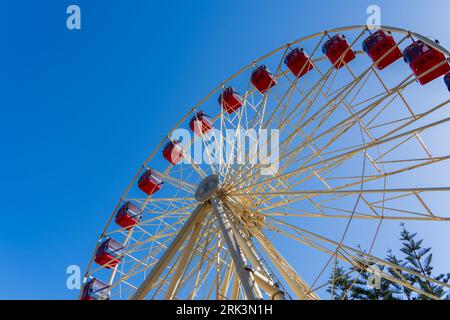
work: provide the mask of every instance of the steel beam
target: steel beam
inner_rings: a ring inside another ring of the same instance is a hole
[[[285,295],[283,291],[271,280],[269,274],[258,256],[255,251],[254,245],[251,240],[243,235],[239,230],[231,217],[225,211],[224,214],[230,222],[230,225],[238,243],[243,252],[252,264],[253,268],[257,270],[252,271],[256,281],[256,283],[270,295],[272,299],[283,300],[285,299]],[[227,209],[231,210],[230,208]]]
[[[203,221],[198,220],[195,224],[187,244],[183,250],[180,260],[172,277],[170,281],[170,285],[166,292],[164,299],[169,300],[173,298],[178,287],[183,270],[186,268],[186,264],[188,260],[192,255],[194,246],[198,238],[203,222]]]
[[[251,269],[247,266],[245,257],[243,253],[232,229],[231,222],[225,213],[219,200],[213,197],[210,200],[213,210],[215,213],[222,233],[226,242],[235,266],[236,272],[239,277],[246,299],[251,300],[258,300],[262,299],[262,295],[255,280]]]
[[[186,222],[168,248],[153,268],[150,273],[139,287],[131,298],[133,300],[143,300],[152,288],[175,255],[188,236],[191,232],[193,227],[199,222],[202,222],[206,215],[210,206],[208,202],[200,203]]]

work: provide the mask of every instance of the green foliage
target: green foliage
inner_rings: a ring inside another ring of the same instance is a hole
[[[417,233],[410,233],[402,223],[402,229],[400,235],[400,240],[402,244],[400,251],[400,258],[395,255],[389,250],[386,257],[386,261],[396,266],[411,270],[411,272],[402,271],[390,266],[378,265],[372,261],[368,261],[362,256],[358,256],[350,268],[346,269],[336,263],[336,267],[329,280],[329,286],[327,290],[337,300],[426,300],[430,299],[429,294],[444,299],[450,299],[450,294],[445,287],[434,282],[431,279],[446,283],[450,281],[450,273],[433,276],[432,256],[431,247],[422,247],[423,239],[416,240]],[[396,279],[404,283],[400,284],[390,280],[389,278]]]
[[[335,278],[334,285],[332,285],[332,281],[330,281],[330,287],[326,290],[330,293],[333,293],[334,299],[339,300],[352,300],[353,296],[351,294],[347,297],[347,289],[350,288],[354,280],[354,279],[350,277],[349,272],[347,271],[337,263],[332,275],[331,279]]]

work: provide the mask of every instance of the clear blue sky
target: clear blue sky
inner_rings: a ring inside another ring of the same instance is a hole
[[[445,47],[450,48],[448,18],[450,1],[375,0],[341,1],[176,1],[30,0],[2,1],[0,9],[0,31],[2,42],[0,53],[0,106],[1,110],[0,143],[2,149],[0,191],[3,227],[0,236],[2,255],[0,266],[0,298],[75,298],[76,292],[67,290],[65,268],[71,264],[78,264],[84,269],[99,234],[118,198],[141,163],[163,136],[188,109],[225,78],[255,58],[290,40],[328,28],[365,23],[367,5],[374,3],[382,8],[382,24],[403,27],[440,39]],[[82,13],[82,31],[70,31],[65,27],[66,7],[71,4],[80,5]]]

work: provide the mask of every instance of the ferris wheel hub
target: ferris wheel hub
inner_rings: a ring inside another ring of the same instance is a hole
[[[200,202],[203,202],[208,200],[215,194],[219,187],[220,182],[219,177],[215,174],[213,174],[203,179],[201,183],[198,186],[195,193],[195,199]]]

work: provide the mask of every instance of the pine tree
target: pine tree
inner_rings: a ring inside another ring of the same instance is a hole
[[[335,270],[334,270],[330,281],[330,285],[326,292],[333,293],[333,299],[338,300],[353,300],[353,296],[349,296],[345,293],[350,292],[350,288],[354,280],[350,275],[350,271],[347,271],[336,262]],[[334,279],[334,285],[332,283]]]
[[[376,286],[370,285],[370,280],[373,279],[374,271],[378,270],[387,273],[392,277],[399,279],[406,280],[409,285],[419,289],[422,291],[443,299],[450,299],[450,292],[442,286],[431,281],[404,271],[399,270],[395,268],[377,265],[373,262],[367,262],[362,255],[354,260],[354,265],[347,270],[341,266],[337,266],[334,275],[333,297],[337,300],[345,299],[352,300],[391,300],[396,299],[419,300],[426,300],[431,299],[426,295],[415,291],[400,284],[394,283],[381,277]],[[450,282],[450,273],[433,276],[432,255],[431,248],[422,246],[423,239],[416,240],[417,233],[411,233],[401,224],[402,229],[400,235],[402,259],[395,256],[390,249],[387,254],[386,260],[392,264],[408,269],[427,277],[446,283]],[[331,292],[332,275],[329,284],[328,292]],[[357,274],[353,278],[351,274]]]
[[[359,256],[355,261],[355,265],[347,270],[340,266],[336,262],[336,268],[334,272],[334,285],[331,285],[333,282],[333,275],[330,280],[330,286],[326,292],[333,293],[333,299],[338,300],[392,300],[397,299],[395,295],[399,291],[392,287],[390,282],[378,276],[378,273],[384,270],[384,266],[378,266],[372,262],[368,262],[363,256]],[[352,278],[351,274],[356,274],[356,276]]]
[[[351,290],[351,295],[354,299],[363,300],[397,300],[396,294],[399,292],[392,286],[391,282],[381,277],[376,270],[383,272],[385,266],[378,266],[374,264],[370,264],[372,271],[368,271],[367,265],[362,268],[353,267],[354,270],[358,272],[358,275],[354,284]],[[377,277],[379,277],[374,283],[370,283]]]
[[[399,265],[420,274],[442,282],[448,283],[450,277],[450,273],[446,274],[441,274],[435,277],[432,274],[433,268],[431,264],[432,258],[431,247],[422,247],[423,239],[416,240],[417,233],[411,233],[406,229],[404,224],[402,224],[401,239],[403,247],[399,250],[405,255],[404,259],[398,259],[390,252],[388,255],[387,260],[394,264]],[[402,271],[401,275],[412,285],[427,293],[431,294],[440,298],[448,298],[448,294],[443,286],[434,283],[426,279]],[[431,298],[423,294],[414,292],[409,289],[398,285],[394,285],[397,289],[401,291],[407,299],[414,299],[427,300]],[[393,268],[389,268],[388,271],[391,275],[397,278],[400,277]]]
[[[396,283],[392,283],[392,285],[397,291],[400,296],[404,299],[409,300],[413,300],[414,291],[413,291],[407,287],[401,285]],[[400,280],[402,279],[406,279],[408,283],[412,283],[413,279],[410,274],[403,271],[395,269],[391,267],[387,267],[387,272],[393,277]],[[388,250],[388,254],[386,260],[387,261],[395,265],[405,268],[407,268],[406,264],[407,263],[397,258],[392,252],[392,250]]]

